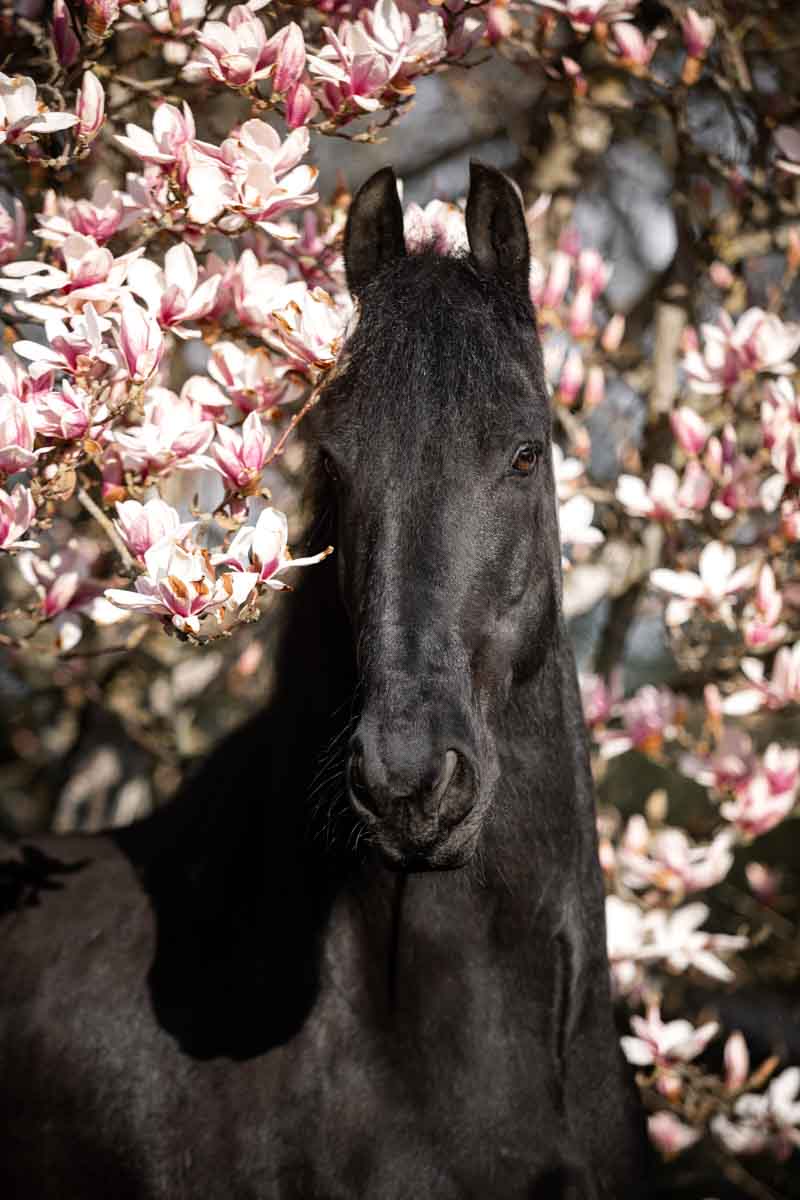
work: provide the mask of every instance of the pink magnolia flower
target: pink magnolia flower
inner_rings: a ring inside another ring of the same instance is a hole
[[[232,490],[246,494],[256,492],[260,486],[263,467],[268,455],[271,439],[258,413],[253,411],[244,421],[240,432],[223,424],[216,426],[216,440],[210,448],[210,453],[227,487]]]
[[[315,204],[319,197],[312,189],[317,175],[317,169],[299,162],[308,151],[309,133],[306,127],[293,130],[282,143],[275,130],[264,121],[253,119],[244,123],[236,135],[228,138],[222,146],[220,159],[195,156],[187,172],[188,218],[201,226],[214,221],[224,213],[219,227],[226,232],[236,232],[248,219],[273,236],[280,238],[286,237],[286,229],[277,223],[277,218],[289,211]]]
[[[680,1067],[698,1056],[720,1029],[718,1022],[710,1022],[696,1028],[687,1020],[681,1019],[664,1023],[661,1017],[659,1002],[653,1002],[648,1006],[646,1018],[634,1015],[629,1020],[635,1036],[622,1036],[620,1040],[626,1059],[634,1066],[656,1068],[656,1089],[667,1097],[674,1099],[680,1095],[681,1088]]]
[[[660,463],[655,464],[649,483],[637,476],[623,474],[619,476],[616,488],[616,498],[630,515],[666,522],[683,519],[694,519],[706,506],[711,495],[712,482],[709,476],[697,462],[687,464],[682,481],[671,465]]]
[[[288,549],[288,524],[285,514],[273,508],[265,508],[259,516],[255,526],[245,525],[238,530],[227,551],[214,556],[213,564],[227,566],[235,573],[241,572],[251,580],[248,592],[261,585],[277,590],[287,589],[288,585],[276,577],[289,567],[299,567],[316,564],[326,558],[332,552],[330,547],[319,554],[303,558],[293,559]]]
[[[30,78],[22,76],[10,77],[0,72],[0,144],[24,145],[36,140],[32,135],[39,133],[48,134],[61,131],[75,125],[79,118],[73,114],[48,111],[37,99],[35,82]]]
[[[740,1031],[735,1031],[726,1041],[723,1054],[725,1071],[725,1087],[727,1092],[736,1092],[746,1084],[750,1070],[749,1052],[744,1038]]]
[[[378,0],[373,9],[363,8],[359,15],[359,21],[365,30],[368,42],[387,60],[391,79],[400,73],[407,80],[426,67],[441,60],[447,52],[447,39],[443,20],[438,13],[429,11],[418,12],[413,18],[393,0]]]
[[[82,437],[88,432],[93,421],[103,419],[104,410],[96,411],[92,396],[81,388],[72,386],[68,379],[64,379],[59,390],[44,392],[37,399],[35,404],[37,432],[44,436],[65,440],[71,440]]]
[[[580,350],[574,347],[565,355],[558,382],[557,397],[560,402],[568,407],[573,406],[584,382],[585,374],[583,359]]]
[[[9,394],[2,394],[0,398],[0,473],[13,474],[34,465],[37,456],[33,449],[35,437],[35,412],[32,405],[21,401]]]
[[[182,386],[180,396],[181,401],[188,401],[197,407],[203,420],[208,420],[223,424],[225,413],[229,406],[229,400],[220,387],[205,375],[196,375],[189,378]]]
[[[669,1159],[675,1157],[698,1142],[702,1136],[702,1130],[693,1128],[682,1121],[672,1113],[667,1111],[660,1111],[647,1117],[648,1137],[664,1158]]]
[[[305,43],[299,26],[292,22],[268,39],[263,22],[256,16],[253,5],[235,5],[228,14],[226,22],[214,20],[206,22],[197,38],[200,49],[183,69],[184,78],[193,81],[208,79],[239,89],[272,75],[274,92],[283,94],[300,79],[305,65]]]
[[[13,199],[13,213],[9,213],[0,203],[0,267],[18,258],[25,243],[26,229],[25,208],[18,199]]]
[[[301,298],[306,288],[300,280],[289,284],[288,273],[285,268],[273,262],[261,263],[253,251],[246,248],[240,257],[231,278],[232,297],[237,315],[242,323],[257,332],[262,333],[271,325],[272,313],[281,309],[293,298]]]
[[[199,320],[208,315],[214,307],[221,280],[221,275],[212,275],[200,284],[197,262],[190,247],[183,242],[172,247],[166,252],[163,269],[149,259],[141,258],[132,264],[128,272],[128,287],[145,301],[149,313],[163,329],[171,329],[180,338],[200,337],[200,331],[186,328],[184,323]]]
[[[642,68],[649,65],[658,47],[660,38],[656,36],[645,37],[637,27],[627,21],[617,21],[611,27],[612,48],[624,64],[633,68]]]
[[[584,719],[590,728],[605,725],[615,715],[623,694],[621,672],[614,672],[608,684],[600,675],[590,674],[581,674],[579,679]]]
[[[330,367],[336,360],[343,342],[347,321],[350,315],[349,308],[343,304],[337,304],[329,293],[320,288],[307,289],[300,300],[293,300],[282,310],[274,313],[277,337],[293,363],[301,369]]]
[[[766,372],[774,374],[788,374],[794,370],[790,361],[800,346],[800,324],[784,323],[778,316],[754,307],[747,310],[735,324],[725,311],[720,312],[716,324],[704,324],[701,328],[705,343],[702,355],[697,350],[690,350],[685,357],[684,366],[696,391],[712,394],[720,393],[735,386],[746,372]]]
[[[144,563],[146,553],[155,544],[168,537],[175,541],[181,541],[194,526],[195,522],[182,523],[176,510],[159,497],[154,497],[143,503],[132,499],[116,503],[117,519],[114,523],[117,530],[130,551],[139,562]]]
[[[29,373],[35,387],[41,391],[49,390],[52,385],[52,373],[57,371],[94,378],[105,373],[106,369],[118,366],[118,359],[114,351],[104,343],[102,335],[112,327],[108,320],[97,315],[92,304],[88,303],[80,316],[70,316],[67,323],[56,317],[48,318],[44,327],[46,343],[19,341],[14,343],[14,352],[31,362]]]
[[[800,1147],[800,1067],[789,1067],[771,1081],[766,1091],[760,1094],[749,1092],[738,1097],[734,1104],[732,1118],[720,1112],[711,1119],[711,1130],[728,1151],[737,1155],[761,1154],[768,1149],[778,1161],[788,1159],[796,1148]]]
[[[105,93],[101,83],[92,71],[85,71],[77,98],[76,111],[78,122],[78,135],[83,142],[88,143],[96,137],[105,119]]]
[[[388,87],[391,77],[389,63],[371,42],[361,24],[344,22],[337,33],[327,26],[322,28],[327,43],[318,54],[307,54],[307,65],[309,73],[320,90],[318,94],[325,108],[331,113],[344,115],[362,112],[373,112],[381,107],[381,97]]]
[[[739,789],[734,800],[723,803],[720,809],[722,816],[739,830],[742,835],[748,840],[761,835],[776,826],[791,814],[796,802],[796,785],[789,790],[780,792],[773,789],[767,776],[763,774],[757,774],[748,780],[745,786]]]
[[[589,33],[596,23],[629,20],[638,6],[640,0],[537,0],[540,6],[552,9],[564,15],[577,33]]]
[[[111,444],[119,454],[123,468],[145,479],[176,469],[189,469],[199,467],[216,470],[216,463],[204,453],[214,437],[214,424],[204,419],[199,405],[184,395],[180,397],[164,388],[151,388],[144,404],[144,419],[141,424],[122,430],[114,430]]]
[[[784,377],[770,382],[765,386],[761,410],[761,422],[764,444],[770,453],[772,463],[778,474],[765,482],[760,493],[764,508],[768,511],[774,511],[780,501],[786,484],[800,484],[800,401],[790,380]]]
[[[733,973],[720,957],[747,947],[748,939],[742,936],[709,933],[698,928],[710,914],[707,905],[696,902],[669,912],[660,907],[644,913],[638,905],[611,895],[606,898],[606,913],[608,954],[616,986],[621,993],[627,994],[641,982],[641,967],[649,963],[660,963],[673,973],[681,973],[692,967],[713,978],[728,981],[733,978]]]
[[[776,899],[783,879],[783,873],[756,861],[750,861],[745,866],[745,873],[748,884],[754,896],[763,904],[772,905]],[[743,1083],[747,1073],[747,1069],[741,1081]]]
[[[118,232],[127,228],[139,217],[141,210],[127,193],[114,189],[108,180],[101,180],[95,187],[90,199],[84,198],[73,200],[50,190],[45,195],[44,209],[37,217],[39,227],[36,232],[43,240],[52,244],[60,245],[73,234],[81,234],[101,246]]]
[[[428,248],[441,255],[456,253],[467,248],[467,240],[464,213],[457,205],[439,200],[432,200],[423,208],[413,202],[405,208],[404,218],[405,240],[409,249],[415,251]]]
[[[10,493],[0,488],[0,549],[7,551],[25,549],[37,549],[38,543],[32,540],[22,540],[22,536],[27,532],[36,515],[36,509],[30,490],[21,484],[17,484]]]
[[[599,738],[601,755],[605,758],[612,758],[635,747],[650,756],[660,753],[664,740],[674,738],[683,719],[683,707],[675,695],[666,687],[658,688],[652,685],[646,685],[621,706],[625,733],[607,732]]]
[[[92,302],[101,313],[118,303],[129,266],[144,252],[142,247],[116,259],[107,248],[98,246],[92,238],[79,234],[70,234],[58,247],[57,251],[63,259],[63,268],[33,260],[14,262],[5,267],[5,278],[0,279],[0,289],[15,293],[22,293],[28,299],[51,291],[50,303],[80,313],[87,302]],[[30,315],[43,320],[55,315],[52,308],[24,304],[18,301],[17,305]]]
[[[714,19],[710,17],[702,17],[693,7],[688,7],[685,12],[681,24],[682,32],[687,52],[690,57],[698,59],[704,58],[715,36],[716,28]]]
[[[635,818],[631,818],[619,849],[618,862],[624,884],[632,889],[653,886],[675,898],[711,887],[726,877],[733,863],[731,831],[724,830],[715,836],[710,843],[693,845],[684,831],[669,826],[651,833],[643,817],[637,820],[644,823],[644,844],[628,836]]]
[[[102,597],[104,584],[93,576],[93,569],[99,552],[97,546],[85,539],[74,538],[47,559],[32,553],[23,553],[17,561],[23,578],[37,591],[42,618],[52,622],[57,649],[64,652],[72,648],[81,640],[82,629],[78,614],[84,614],[97,624],[109,626],[125,618]]]
[[[307,125],[316,114],[318,110],[318,106],[308,85],[300,81],[289,90],[286,97],[284,113],[287,127],[291,130]]]
[[[607,353],[612,354],[616,352],[620,347],[624,338],[626,323],[626,317],[622,314],[614,314],[609,320],[601,336],[601,346]]]
[[[534,302],[541,307],[556,309],[560,306],[566,295],[569,286],[573,264],[572,256],[565,251],[557,248],[550,257],[547,278],[545,286],[534,294]]]
[[[667,569],[657,569],[651,572],[650,581],[656,587],[676,597],[667,605],[666,618],[668,625],[680,625],[688,619],[696,607],[703,609],[707,614],[732,626],[732,613],[729,599],[755,583],[760,567],[755,560],[736,570],[736,550],[715,540],[704,547],[700,555],[697,574],[687,571],[675,571]]]
[[[232,342],[219,342],[214,346],[208,366],[209,374],[227,393],[231,401],[245,412],[264,412],[285,399],[289,386],[284,371],[276,367],[270,355],[263,348],[245,351]]]
[[[767,682],[764,661],[757,659],[744,658],[741,665],[743,674],[748,678],[753,686],[735,691],[723,701],[723,711],[729,715],[745,715],[758,711],[762,706],[775,711],[791,703],[800,702],[800,640],[792,648],[785,646],[778,650],[773,665],[771,679]]]
[[[779,621],[783,606],[783,597],[777,587],[773,570],[769,564],[765,564],[760,571],[754,601],[747,605],[743,613],[743,628],[745,644],[751,649],[768,650],[781,643],[788,634],[788,627]]]
[[[120,9],[119,0],[85,0],[87,11],[87,24],[92,33],[98,38],[103,38],[118,18]]]
[[[131,299],[125,299],[121,305],[121,313],[117,341],[129,377],[135,382],[144,382],[152,377],[159,365],[165,349],[164,339],[157,320],[145,312]]]
[[[684,406],[672,411],[670,415],[671,428],[677,442],[685,453],[692,456],[700,455],[710,435],[710,429],[701,416],[694,409]]]
[[[559,506],[558,516],[560,537],[562,546],[597,546],[605,540],[604,534],[591,523],[594,517],[594,505],[586,496],[577,494]]]
[[[52,11],[52,36],[59,64],[66,69],[73,66],[79,56],[80,48],[80,42],[73,29],[70,12],[64,0],[54,0]]]
[[[218,616],[236,590],[233,580],[227,586],[216,574],[208,553],[167,535],[148,549],[144,554],[145,573],[136,578],[134,591],[108,588],[105,592],[106,599],[123,610],[146,612],[169,620],[178,630],[199,633],[201,618],[214,611]]]

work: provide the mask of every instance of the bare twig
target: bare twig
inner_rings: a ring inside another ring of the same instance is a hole
[[[140,568],[109,518],[89,495],[85,487],[80,487],[76,492],[77,499],[102,527],[121,559],[127,572],[132,576],[140,574]]]

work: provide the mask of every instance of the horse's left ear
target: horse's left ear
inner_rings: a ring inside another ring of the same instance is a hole
[[[473,160],[470,164],[470,188],[466,211],[466,223],[470,249],[482,273],[497,275],[527,294],[529,287],[530,253],[527,230],[521,200],[515,187],[503,173],[496,169]]]
[[[398,194],[396,177],[392,168],[386,167],[373,174],[357,191],[351,203],[344,238],[344,256],[348,287],[356,297],[384,266],[406,254],[403,213]]]

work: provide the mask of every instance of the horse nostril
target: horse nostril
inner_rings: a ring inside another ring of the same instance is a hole
[[[443,799],[452,781],[459,763],[459,757],[456,751],[451,749],[446,752],[442,771],[439,776],[432,790],[432,794],[435,799],[439,800]]]

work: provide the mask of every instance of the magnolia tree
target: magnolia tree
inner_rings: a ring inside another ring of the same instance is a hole
[[[640,795],[634,812],[603,805],[599,828],[613,985],[632,1015],[621,1047],[639,1074],[654,1144],[688,1185],[706,1180],[709,1161],[745,1194],[765,1195],[763,1179],[783,1184],[800,1137],[800,1068],[770,1056],[753,1060],[741,1031],[698,1016],[697,986],[767,979],[797,979],[797,911],[779,862],[761,862],[758,839],[780,828],[779,848],[791,845],[800,763],[786,720],[800,699],[800,598],[795,569],[800,531],[800,400],[797,396],[800,132],[790,15],[757,4],[614,1],[327,0],[294,8],[265,0],[232,6],[201,1],[23,0],[2,19],[12,49],[0,78],[0,136],[5,204],[0,210],[0,311],[7,351],[0,361],[0,539],[12,601],[2,615],[9,678],[24,679],[32,661],[68,706],[80,687],[111,704],[92,662],[174,634],[187,656],[258,618],[264,598],[325,556],[291,557],[287,517],[272,502],[285,486],[296,426],[314,404],[354,319],[339,250],[349,193],[319,197],[313,153],[324,136],[374,143],[412,102],[420,76],[478,62],[492,48],[543,82],[542,105],[522,175],[534,253],[531,282],[553,394],[557,477],[568,604],[580,608],[588,581],[610,613],[593,673],[581,681],[599,782],[613,780],[614,758],[633,752],[660,766],[667,788]],[[626,315],[608,301],[614,259],[582,241],[572,217],[575,198],[615,137],[649,136],[671,165],[676,249],[670,266]],[[626,695],[619,665],[629,627],[641,611],[662,612],[682,692],[649,685]],[[619,380],[644,401],[644,433],[621,444],[615,480],[593,478],[592,432]],[[452,252],[466,245],[461,207],[436,201],[406,208],[407,243]],[[672,820],[667,796],[682,775],[693,782],[696,802]],[[251,640],[235,663],[241,677],[254,671],[260,654]],[[210,108],[229,123],[224,138],[208,134]],[[34,754],[39,743],[31,730],[11,746]]]

